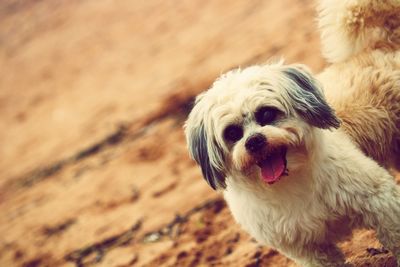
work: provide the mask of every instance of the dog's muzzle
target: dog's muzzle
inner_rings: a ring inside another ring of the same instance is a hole
[[[256,133],[247,138],[245,143],[245,147],[249,154],[250,154],[257,159],[257,164],[260,169],[262,179],[268,184],[272,184],[279,180],[282,176],[287,175],[286,147],[272,148],[268,147],[268,142],[266,137],[262,134]]]

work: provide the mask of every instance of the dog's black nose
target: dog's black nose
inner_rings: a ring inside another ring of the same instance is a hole
[[[258,152],[264,148],[267,143],[267,139],[266,138],[263,134],[257,133],[258,134],[251,135],[251,136],[247,138],[245,145],[246,148],[249,152],[254,153]]]

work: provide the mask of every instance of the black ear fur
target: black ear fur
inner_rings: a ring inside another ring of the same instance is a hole
[[[317,83],[309,73],[303,70],[293,67],[289,67],[283,71],[295,85],[295,90],[290,90],[289,95],[293,101],[295,110],[309,123],[314,126],[319,128],[326,129],[333,127],[334,128],[340,128],[340,121],[336,116],[334,111],[327,103],[322,92],[317,88]]]
[[[218,148],[217,144],[214,144],[215,150],[209,152],[207,144],[209,140],[203,124],[201,123],[199,127],[192,129],[189,138],[189,147],[190,153],[195,161],[200,165],[202,172],[204,178],[211,187],[215,190],[218,188],[226,188],[225,180],[225,176],[223,172],[214,166],[210,160],[209,153],[219,153],[217,157],[222,159],[222,151]]]

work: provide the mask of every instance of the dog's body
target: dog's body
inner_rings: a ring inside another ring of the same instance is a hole
[[[323,0],[320,6],[320,24],[325,55],[332,64],[315,79],[303,65],[285,65],[278,63],[232,71],[219,78],[207,92],[199,96],[186,124],[186,131],[191,155],[199,164],[208,183],[215,189],[221,189],[236,221],[260,243],[274,247],[303,266],[344,266],[345,259],[334,243],[357,227],[374,228],[382,244],[391,251],[400,264],[400,190],[393,178],[382,166],[388,167],[399,161],[400,139],[400,53],[397,49],[400,42],[400,1],[353,0],[349,1]],[[342,123],[339,129],[340,122],[331,107],[335,110]],[[328,101],[321,92],[323,87]]]

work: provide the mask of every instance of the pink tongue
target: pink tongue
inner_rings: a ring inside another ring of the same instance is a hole
[[[278,180],[281,177],[285,170],[285,164],[283,155],[280,153],[275,153],[269,157],[260,164],[262,176],[265,182],[272,184]]]

